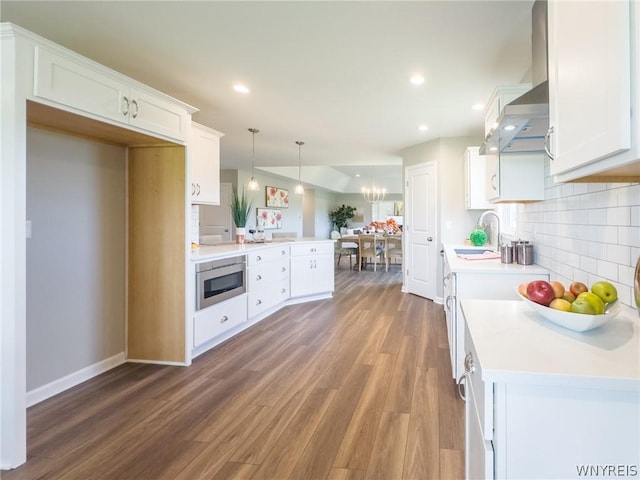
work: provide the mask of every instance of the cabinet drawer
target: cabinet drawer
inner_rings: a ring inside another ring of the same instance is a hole
[[[247,295],[240,295],[226,301],[195,313],[194,318],[194,346],[200,345],[207,341],[240,324],[247,320]]]
[[[254,252],[250,252],[247,256],[248,266],[250,267],[258,265],[275,260],[280,258],[284,258],[288,259],[289,255],[289,251],[288,246],[280,246],[276,247],[261,249]]]
[[[289,257],[284,258],[280,258],[255,266],[249,268],[247,273],[248,281],[248,288],[250,292],[262,288],[263,285],[268,285],[286,278],[288,281],[289,275]]]
[[[262,284],[260,288],[251,291],[248,295],[248,316],[251,318],[285,301],[290,298],[289,277],[270,282]]]
[[[302,256],[306,255],[327,254],[331,254],[333,255],[335,247],[334,246],[334,242],[320,242],[322,243],[305,244],[301,244],[291,245],[291,256]]]

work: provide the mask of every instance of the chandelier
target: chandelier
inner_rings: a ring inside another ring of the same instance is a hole
[[[301,148],[303,144],[304,146],[304,142],[300,141],[298,141],[294,142],[298,145],[298,171],[299,169],[298,176],[298,183],[295,188],[294,193],[296,194],[303,195],[304,193],[304,188],[301,181]]]
[[[258,191],[260,187],[259,186],[258,182],[255,177],[255,134],[260,132],[255,128],[250,128],[248,129],[252,134],[252,174],[247,186],[248,191]]]
[[[384,188],[380,188],[376,187],[374,182],[371,188],[362,187],[362,193],[365,200],[370,203],[373,204],[379,203],[380,201],[384,200],[386,192]]]

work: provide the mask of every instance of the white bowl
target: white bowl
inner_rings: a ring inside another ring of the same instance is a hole
[[[578,332],[583,332],[597,328],[605,324],[619,313],[619,306],[617,301],[607,307],[606,313],[599,315],[593,315],[562,311],[555,309],[536,303],[521,295],[516,289],[516,291],[523,301],[546,319],[551,322],[571,330]]]

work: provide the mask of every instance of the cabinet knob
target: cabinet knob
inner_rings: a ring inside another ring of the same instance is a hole
[[[281,293],[284,293],[282,294],[286,293],[286,289],[284,288],[282,288],[281,291]]]
[[[285,250],[281,250],[281,254],[284,255],[286,255],[286,251]]]
[[[257,275],[256,278],[257,282],[258,281],[262,279],[261,275]]]
[[[262,260],[261,256],[258,255],[256,258],[256,261],[261,261]]]
[[[256,305],[261,305],[262,303],[262,302],[259,298],[256,302]]]
[[[221,324],[226,322],[230,319],[226,315],[222,317],[220,321]]]
[[[474,360],[473,356],[471,352],[470,352],[466,354],[464,362],[465,372],[469,374],[473,374],[475,371],[475,367]]]
[[[282,267],[281,270],[282,272],[286,272],[286,267]]]

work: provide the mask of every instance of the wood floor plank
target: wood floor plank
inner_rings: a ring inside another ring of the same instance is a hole
[[[334,463],[334,467],[343,467],[347,469],[365,471],[368,465],[386,400],[392,376],[393,360],[389,354],[379,354],[378,358],[372,369],[371,374],[358,403],[344,435]]]
[[[408,480],[417,479],[439,479],[440,469],[439,418],[438,381],[438,373],[436,369],[423,370],[418,368],[416,374],[413,399],[412,400],[412,411],[409,426],[403,478]]]
[[[397,361],[396,361],[387,399],[385,410],[398,413],[410,413],[416,373],[416,365],[417,337],[405,336],[402,341]]]
[[[319,425],[322,423],[327,411],[333,402],[336,394],[335,390],[317,388],[312,391],[286,428],[273,445],[270,452],[262,462],[255,474],[255,479],[285,479],[290,477],[292,471],[302,455]]]
[[[389,479],[401,479],[403,475],[405,451],[407,439],[410,415],[406,414],[391,412],[384,412],[382,416],[375,444],[372,451],[370,463],[367,470],[366,477],[368,479],[386,480]]]
[[[331,469],[337,452],[349,423],[372,369],[370,365],[357,365],[351,365],[351,370],[345,380],[341,389],[337,392],[333,401],[327,410],[322,421],[319,425],[289,477],[293,479],[318,478],[325,478]]]
[[[396,479],[462,478],[464,474],[464,403],[458,398],[451,373],[442,305],[401,292],[402,271],[394,266],[389,270],[355,272],[342,264],[336,271],[335,298],[288,306],[195,359],[189,368],[142,364],[124,364],[28,409],[28,463],[14,470],[2,472],[2,480],[132,480],[219,479],[294,480],[383,478]]]

